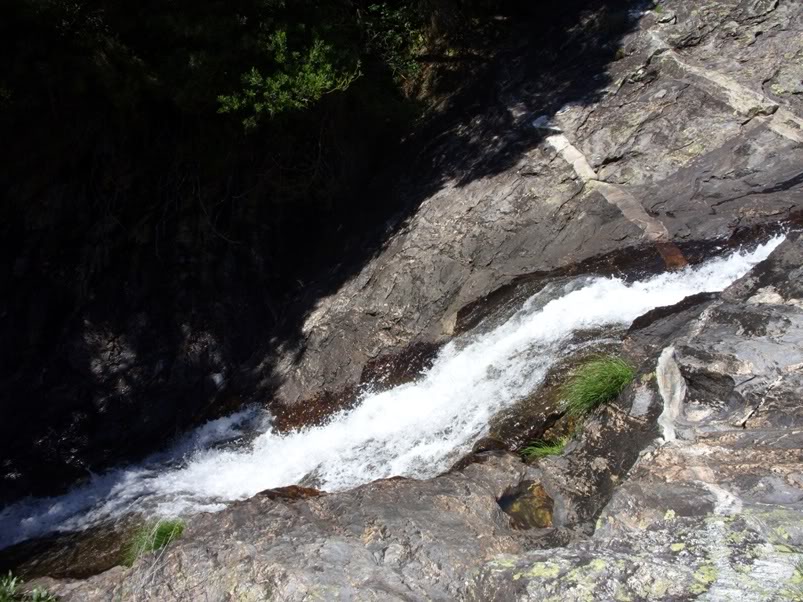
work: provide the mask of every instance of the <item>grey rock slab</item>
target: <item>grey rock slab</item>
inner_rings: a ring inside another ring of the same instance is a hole
[[[647,447],[597,519],[593,536],[556,550],[531,551],[517,555],[501,555],[485,565],[467,587],[466,598],[472,600],[683,600],[801,600],[803,541],[803,421],[800,410],[801,372],[800,330],[803,322],[798,274],[803,242],[796,233],[762,264],[724,292],[719,301],[704,301],[703,310],[673,342],[672,360],[684,382],[673,420],[678,439],[658,439]],[[665,404],[670,396],[662,389]],[[748,303],[758,295],[761,302]]]
[[[423,482],[401,479],[383,480],[343,493],[286,502],[261,496],[233,505],[222,513],[199,516],[191,520],[183,538],[163,552],[142,557],[130,570],[115,569],[83,582],[42,582],[65,600],[85,601],[100,600],[306,600],[318,598],[330,600],[455,600],[469,570],[497,554],[522,551],[522,545],[496,501],[508,489],[518,484],[530,470],[515,456],[502,452],[487,452],[461,471]]]
[[[533,144],[508,169],[466,182],[457,175],[432,192],[375,259],[331,296],[321,300],[306,320],[301,341],[277,351],[277,366],[270,376],[280,382],[277,400],[291,405],[324,388],[335,391],[356,383],[367,360],[417,341],[438,341],[453,334],[457,312],[524,274],[554,270],[620,249],[643,246],[649,236],[585,182],[595,177],[644,206],[639,219],[648,224],[648,235],[673,241],[725,239],[739,228],[783,220],[803,206],[803,124],[795,93],[774,94],[762,81],[793,81],[792,67],[801,47],[799,2],[757,3],[722,0],[689,3],[672,0],[661,4],[677,18],[664,22],[648,11],[623,40],[623,56],[608,65],[609,83],[589,102],[574,102],[545,111],[557,98],[548,81],[534,81],[514,66],[490,84],[505,107],[495,105],[473,120],[454,126],[464,139],[479,140],[489,136],[489,125],[501,120],[514,130],[497,131],[488,141],[489,156],[511,141],[533,137]],[[461,157],[466,151],[441,137],[428,149],[435,169]],[[550,135],[568,142],[578,154],[568,163],[550,141]],[[740,109],[742,96],[759,110]],[[571,167],[583,158],[580,173]]]

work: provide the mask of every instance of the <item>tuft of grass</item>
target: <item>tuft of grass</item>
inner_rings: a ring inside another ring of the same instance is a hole
[[[542,458],[561,454],[569,440],[569,437],[564,437],[554,441],[547,441],[541,440],[532,442],[520,451],[521,456],[526,460],[537,458]]]
[[[184,520],[179,519],[164,519],[148,524],[139,528],[134,534],[124,553],[123,564],[130,567],[141,555],[164,548],[172,541],[177,538],[183,533],[185,526]]]
[[[5,576],[0,576],[0,602],[56,602],[56,598],[51,594],[41,589],[37,588],[27,592],[21,592],[19,588],[22,584],[22,581],[10,572]]]
[[[579,417],[589,412],[600,405],[616,398],[622,391],[635,377],[635,371],[632,366],[619,357],[608,356],[590,360],[578,368],[564,387],[563,392],[566,402],[566,411],[570,416]]]

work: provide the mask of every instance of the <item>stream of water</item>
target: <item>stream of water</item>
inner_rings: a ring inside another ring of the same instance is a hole
[[[783,240],[779,236],[752,251],[741,251],[682,271],[657,275],[630,283],[618,278],[584,278],[547,288],[527,300],[513,316],[490,332],[460,338],[442,348],[432,367],[415,381],[380,393],[365,393],[357,408],[334,415],[328,423],[283,435],[273,431],[269,413],[252,408],[204,425],[170,449],[136,465],[94,476],[90,481],[59,497],[23,500],[0,510],[0,547],[55,531],[80,529],[133,512],[169,516],[221,510],[231,501],[247,498],[263,490],[313,479],[320,488],[333,492],[392,475],[425,478],[441,473],[482,434],[492,416],[532,393],[578,330],[625,327],[640,315],[656,307],[670,305],[696,293],[721,291],[769,254]]]

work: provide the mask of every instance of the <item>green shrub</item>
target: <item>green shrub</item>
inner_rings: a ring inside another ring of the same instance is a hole
[[[405,80],[419,72],[420,66],[415,56],[424,49],[424,27],[425,17],[419,6],[412,4],[404,4],[400,6],[391,6],[386,3],[368,5],[362,16],[362,26],[366,40],[367,49],[382,60],[397,80]]]
[[[532,442],[520,451],[521,456],[526,460],[537,458],[541,458],[556,455],[560,455],[563,451],[570,438],[564,437],[555,441],[547,441],[541,440]]]
[[[56,598],[52,595],[43,590],[37,588],[27,592],[20,592],[19,588],[22,584],[21,580],[9,572],[6,576],[0,577],[0,602],[56,602]]]
[[[617,397],[621,392],[635,377],[635,372],[632,366],[620,358],[616,357],[602,357],[589,361],[578,368],[563,389],[567,413],[572,416],[578,417]]]
[[[314,38],[304,50],[292,50],[288,45],[288,34],[286,30],[275,31],[262,42],[265,50],[282,69],[263,73],[258,67],[253,67],[241,76],[243,91],[232,94],[218,96],[220,113],[230,113],[244,111],[251,114],[242,121],[247,128],[256,127],[262,115],[273,117],[283,112],[303,109],[316,102],[329,93],[347,89],[360,74],[360,64],[357,58],[339,50],[320,38]]]
[[[164,519],[140,527],[134,534],[124,553],[123,564],[130,567],[137,558],[146,553],[158,550],[166,546],[181,535],[185,527],[184,521],[180,519]]]

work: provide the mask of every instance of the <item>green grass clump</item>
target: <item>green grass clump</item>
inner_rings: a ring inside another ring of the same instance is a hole
[[[180,519],[164,519],[156,522],[142,526],[134,534],[124,553],[123,564],[130,567],[138,557],[149,552],[159,550],[181,535],[185,527],[185,523]]]
[[[620,358],[611,356],[593,359],[579,367],[565,386],[563,392],[566,402],[566,409],[569,416],[579,417],[589,412],[600,405],[617,397],[621,392],[635,377],[635,370],[626,362]]]
[[[56,598],[51,594],[43,590],[37,588],[27,592],[18,591],[23,582],[10,572],[5,576],[0,576],[0,602],[56,602]]]
[[[547,441],[541,440],[532,442],[520,451],[521,456],[526,460],[537,458],[542,458],[555,455],[560,455],[563,451],[570,438],[564,437],[555,441]]]

